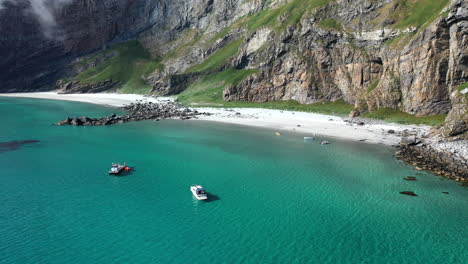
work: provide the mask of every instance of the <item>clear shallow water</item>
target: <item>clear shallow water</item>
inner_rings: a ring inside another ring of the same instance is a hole
[[[22,145],[16,150],[0,152],[0,263],[411,263],[467,263],[468,221],[468,189],[454,183],[426,173],[420,173],[394,159],[392,149],[379,146],[329,139],[334,144],[322,146],[315,142],[304,142],[301,134],[286,132],[280,137],[272,135],[274,131],[206,122],[182,121],[142,122],[102,127],[58,127],[49,125],[67,116],[82,115],[99,116],[113,113],[115,109],[80,103],[41,100],[0,98],[0,143],[15,140],[40,140],[40,142]],[[137,169],[128,177],[111,177],[106,174],[112,161],[126,161]],[[188,188],[194,183],[203,184],[214,199],[208,202],[195,201]],[[404,190],[416,191],[418,197],[399,195]],[[402,181],[404,176],[418,176],[417,182]]]

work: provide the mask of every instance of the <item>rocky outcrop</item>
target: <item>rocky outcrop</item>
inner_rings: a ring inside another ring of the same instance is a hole
[[[206,113],[202,113],[172,102],[159,103],[145,102],[136,102],[122,108],[129,113],[126,115],[120,116],[113,114],[109,116],[100,118],[81,117],[67,118],[54,124],[60,126],[66,125],[83,126],[100,126],[116,124],[120,124],[128,122],[148,120],[154,120],[158,121],[162,119],[173,119],[178,118],[182,120],[185,120],[193,118],[199,115],[209,115]]]
[[[464,95],[460,91],[456,90],[452,94],[452,104],[453,106],[446,119],[446,123],[438,131],[434,132],[441,135],[446,138],[451,138],[454,140],[468,140],[468,94]]]
[[[414,166],[420,170],[427,170],[439,175],[459,181],[468,182],[468,160],[464,156],[438,148],[436,148],[428,142],[413,138],[403,140],[398,148],[397,155],[398,158]],[[465,142],[461,143],[467,145],[467,142]]]

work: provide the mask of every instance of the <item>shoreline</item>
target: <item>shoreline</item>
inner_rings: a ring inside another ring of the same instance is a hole
[[[291,111],[256,108],[226,108],[192,107],[191,108],[200,112],[206,112],[212,114],[209,116],[198,116],[195,120],[209,121],[266,128],[276,130],[298,132],[304,134],[313,134],[367,143],[380,144],[392,146],[398,145],[402,138],[403,133],[408,134],[421,135],[427,133],[430,127],[417,125],[408,125],[389,123],[377,120],[365,120],[364,125],[360,125],[354,122],[350,122],[351,119],[322,114]],[[30,98],[56,100],[82,102],[114,107],[121,107],[139,100],[156,103],[161,103],[174,99],[167,97],[162,97],[156,98],[147,96],[132,94],[98,93],[100,94],[58,94],[55,92],[37,92],[33,93],[18,93],[0,94],[0,97]]]

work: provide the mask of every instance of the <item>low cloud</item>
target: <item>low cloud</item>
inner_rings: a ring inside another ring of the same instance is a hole
[[[0,0],[0,9],[5,8],[5,3],[8,2],[14,4],[20,2],[24,3],[28,3],[28,7],[25,11],[25,16],[33,16],[37,20],[41,27],[43,33],[45,37],[53,39],[59,40],[64,37],[57,34],[59,30],[55,14],[61,9],[75,0]]]
[[[0,10],[4,8],[4,3],[8,1],[9,0],[0,0]]]
[[[30,4],[30,10],[31,14],[35,16],[40,24],[44,34],[47,38],[54,39],[59,39],[63,37],[57,35],[59,29],[57,23],[55,15],[58,10],[71,3],[74,0],[29,0]]]

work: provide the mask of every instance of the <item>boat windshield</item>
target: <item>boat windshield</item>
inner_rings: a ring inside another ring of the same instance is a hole
[[[203,190],[199,190],[198,193],[199,194],[206,194],[205,190],[201,189]]]

